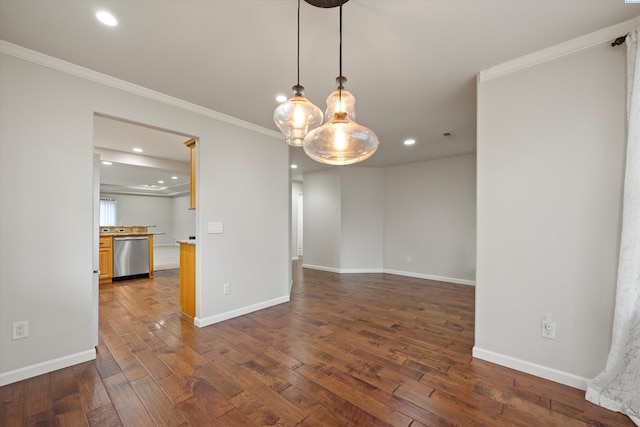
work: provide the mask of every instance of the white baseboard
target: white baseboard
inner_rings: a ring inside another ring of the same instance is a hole
[[[303,263],[301,267],[306,268],[318,270],[332,272],[337,273],[341,273],[340,269],[335,268],[331,267],[320,266],[309,264],[307,264]]]
[[[474,346],[473,349],[473,357],[487,361],[555,382],[582,390],[586,390],[589,379],[565,372],[523,360],[497,353]]]
[[[343,274],[358,273],[383,273],[383,269],[375,268],[377,269],[341,269],[330,267],[320,266],[308,264],[303,264],[302,267],[312,269],[331,272]]]
[[[88,361],[96,359],[96,352],[94,347],[93,349],[82,352],[47,361],[14,370],[0,374],[0,386],[6,385],[47,373]]]
[[[252,305],[229,311],[218,315],[201,318],[196,317],[194,320],[194,325],[198,327],[204,327],[226,320],[250,313],[283,303],[289,302],[291,296],[287,295],[282,297],[277,298]]]
[[[418,273],[401,271],[388,269],[384,269],[384,273],[397,275],[418,278],[450,283],[473,286],[477,283],[473,280],[454,278]]]
[[[338,272],[346,274],[355,273],[384,273],[383,269],[379,268],[375,268],[377,269],[342,269]]]
[[[475,286],[476,282],[472,280],[454,278],[431,275],[419,273],[387,269],[341,269],[330,267],[320,266],[309,264],[303,264],[302,267],[312,269],[337,273],[342,273],[346,274],[353,273],[384,273],[397,275],[431,280],[450,283]]]

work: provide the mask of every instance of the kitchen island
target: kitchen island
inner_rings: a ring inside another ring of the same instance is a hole
[[[114,277],[114,238],[131,237],[141,237],[148,238],[148,273],[149,277],[153,277],[154,264],[153,257],[153,236],[157,234],[165,234],[163,233],[153,233],[148,231],[149,226],[100,226],[99,255],[100,283],[107,283],[112,281]]]

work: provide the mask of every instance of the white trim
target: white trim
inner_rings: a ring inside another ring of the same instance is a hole
[[[198,327],[204,327],[226,320],[247,314],[277,305],[291,301],[290,300],[290,295],[281,297],[233,310],[217,315],[204,318],[194,318],[194,325]]]
[[[28,366],[0,374],[0,386],[2,386],[34,377],[61,369],[88,361],[96,359],[96,351],[94,347],[90,350],[73,354],[55,359]]]
[[[302,264],[302,267],[312,269],[342,274],[367,273],[382,273],[385,271],[381,268],[365,269],[342,269],[331,267],[322,266],[307,264]]]
[[[375,269],[340,269],[340,273],[348,274],[359,273],[384,273],[383,269],[379,268]]]
[[[302,263],[302,268],[306,268],[318,270],[331,272],[336,273],[341,273],[340,269],[335,268],[331,267],[320,266]]]
[[[149,99],[224,122],[282,140],[282,135],[277,132],[254,124],[168,95],[83,67],[23,47],[0,39],[0,52],[24,60],[44,66],[91,81]]]
[[[291,258],[292,261],[296,261],[300,259],[299,258],[298,256],[295,256]]]
[[[473,346],[473,357],[487,361],[519,371],[572,387],[582,390],[586,390],[587,384],[590,380],[586,378],[569,373],[508,356]]]
[[[330,267],[320,266],[308,264],[303,264],[302,267],[312,269],[342,274],[363,273],[383,273],[423,279],[464,285],[475,286],[476,282],[472,280],[454,278],[418,273],[386,269],[341,269]]]
[[[482,71],[478,75],[478,82],[484,82],[497,77],[567,55],[602,43],[609,42],[626,33],[640,26],[640,16],[630,20],[590,33],[522,57],[495,66]]]
[[[397,275],[417,278],[430,280],[450,283],[474,286],[476,285],[476,281],[472,280],[455,278],[439,276],[432,275],[419,273],[400,271],[396,270],[384,269],[384,273]]]

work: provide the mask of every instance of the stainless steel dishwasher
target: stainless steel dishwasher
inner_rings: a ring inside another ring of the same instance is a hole
[[[120,279],[145,276],[149,276],[149,240],[148,236],[123,236],[123,237],[113,237],[113,279],[116,280]]]

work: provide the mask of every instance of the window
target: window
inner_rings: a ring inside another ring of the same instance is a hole
[[[117,225],[117,200],[109,198],[100,198],[100,226],[113,226]]]

